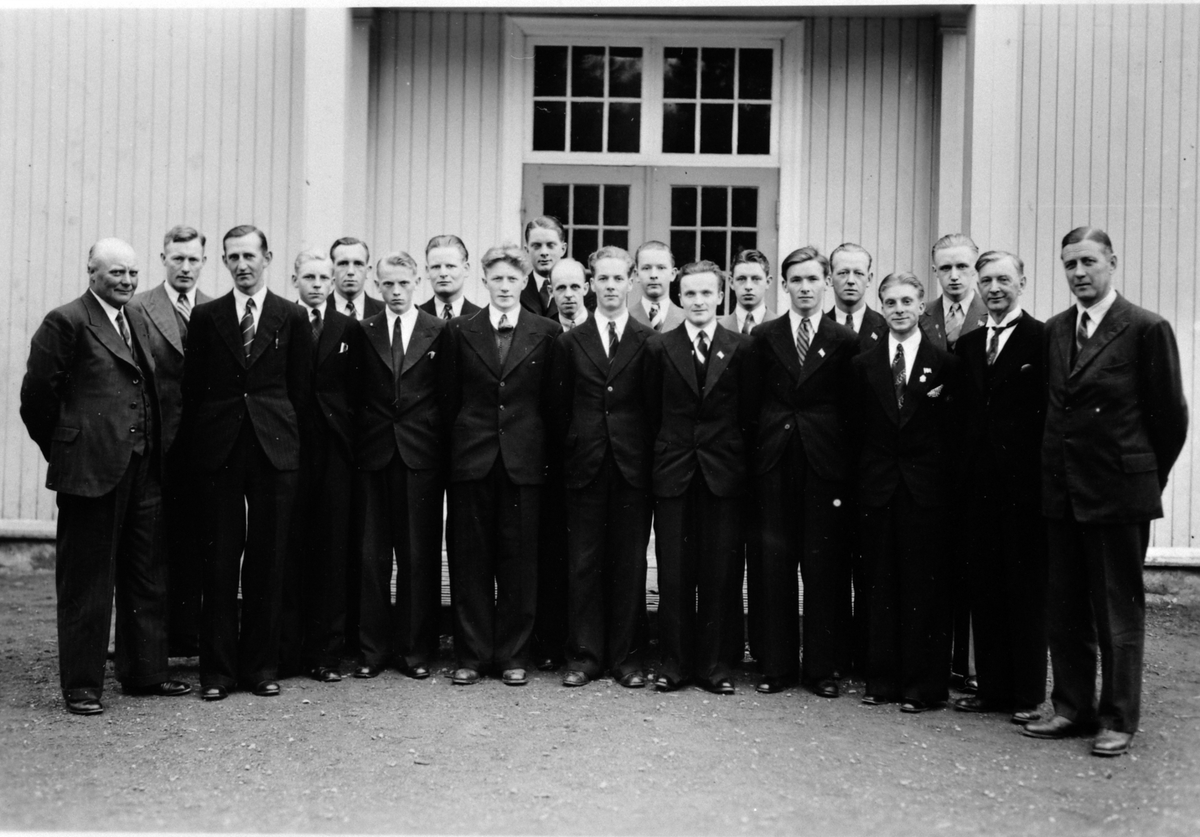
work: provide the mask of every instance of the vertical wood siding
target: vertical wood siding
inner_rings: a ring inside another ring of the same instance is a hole
[[[161,283],[161,236],[174,224],[188,222],[210,238],[201,286],[208,293],[225,292],[231,284],[218,259],[220,235],[236,223],[255,223],[267,232],[277,259],[270,271],[272,290],[285,291],[290,273],[286,266],[298,240],[294,190],[301,162],[291,139],[302,135],[293,91],[298,89],[302,57],[293,46],[302,19],[290,10],[62,10],[0,12],[0,250],[10,268],[0,292],[0,339],[4,355],[0,372],[0,519],[52,519],[54,495],[42,488],[46,466],[19,419],[19,388],[32,334],[47,311],[80,295],[86,287],[86,250],[98,237],[115,236],[128,240],[141,257],[141,290]]]
[[[502,16],[498,14],[447,12],[410,12],[389,10],[377,12],[372,39],[371,100],[368,135],[370,229],[373,254],[394,250],[406,250],[423,266],[425,243],[435,234],[454,233],[465,241],[474,266],[466,286],[467,297],[480,304],[487,302],[476,268],[485,249],[504,240],[518,242],[521,234],[515,220],[505,223],[500,202],[500,174],[496,159],[500,145],[500,125]],[[417,299],[423,301],[433,294],[425,282]]]
[[[802,90],[806,134],[802,161],[806,218],[800,230],[779,230],[782,252],[811,243],[827,254],[844,241],[855,241],[873,254],[876,283],[891,271],[910,270],[928,279],[928,249],[934,239],[935,94],[938,60],[936,21],[929,19],[817,18],[810,25],[806,69]],[[868,303],[878,308],[873,292]]]

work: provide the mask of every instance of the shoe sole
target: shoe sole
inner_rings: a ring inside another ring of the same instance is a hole
[[[1128,745],[1118,750],[1103,750],[1095,748],[1091,750],[1092,755],[1100,757],[1115,757],[1125,755],[1129,749]]]

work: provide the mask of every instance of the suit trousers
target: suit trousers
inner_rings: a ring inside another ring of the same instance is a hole
[[[58,636],[61,687],[66,700],[99,699],[102,693],[115,587],[117,616],[115,674],[124,687],[148,686],[167,680],[167,564],[161,548],[163,534],[161,482],[157,455],[133,454],[126,472],[111,492],[96,498],[58,493],[56,580]]]
[[[733,580],[741,543],[739,516],[744,504],[744,497],[721,498],[712,493],[699,470],[681,496],[656,499],[654,526],[660,595],[658,622],[661,662],[658,674],[677,684],[695,677],[711,685],[733,676],[728,659],[729,633],[736,629],[730,624],[729,587]]]
[[[1099,723],[1102,728],[1133,734],[1139,729],[1145,626],[1143,566],[1149,539],[1149,522],[1114,524],[1081,523],[1069,515],[1066,519],[1047,521],[1049,556],[1048,626],[1053,685],[1051,697],[1056,713],[1081,724]],[[1101,684],[1098,707],[1095,692],[1096,648],[1100,648]]]
[[[450,505],[456,529],[449,561],[453,611],[455,619],[455,649],[459,666],[481,671],[528,667],[531,638],[536,615],[540,501],[544,488],[540,485],[517,485],[512,482],[499,455],[485,478],[450,483]]]
[[[846,515],[846,500],[853,490],[844,483],[822,479],[809,467],[800,437],[793,433],[779,462],[757,480],[760,530],[762,539],[761,598],[756,606],[762,611],[764,652],[760,660],[762,674],[771,677],[791,677],[800,669],[800,648],[803,635],[803,680],[812,684],[833,676],[841,661],[845,638],[840,620],[849,609],[851,555],[848,543],[851,522]],[[798,565],[804,581],[804,602],[802,624],[799,609]]]
[[[201,545],[205,555],[200,660],[201,686],[233,687],[239,682],[249,687],[277,677],[282,624],[283,573],[299,475],[298,470],[278,471],[265,455],[247,418],[227,460],[215,471],[200,476],[201,507],[210,515]],[[239,629],[238,587],[240,578],[242,598]]]
[[[195,479],[187,466],[185,446],[179,443],[166,455],[166,482],[163,489],[164,536],[169,565],[168,600],[170,656],[194,656],[198,654],[202,596],[202,558],[196,549],[197,521],[204,514],[197,504]]]
[[[393,662],[409,668],[428,664],[437,657],[441,603],[442,503],[445,475],[438,469],[410,470],[397,453],[383,469],[359,473],[365,511],[360,592],[360,649],[363,663],[379,667]],[[395,605],[390,588],[395,567]]]
[[[870,625],[866,693],[891,699],[916,700],[927,703],[943,701],[948,697],[946,663],[949,619],[946,614],[945,509],[939,506],[920,506],[902,481],[888,503],[881,507],[860,506],[861,540],[870,587],[869,617]]]
[[[564,488],[561,478],[552,478],[543,488],[540,510],[537,610],[532,643],[537,660],[549,659],[560,663],[565,655],[568,629],[567,578],[568,527]]]
[[[646,551],[650,532],[651,502],[648,489],[632,487],[623,477],[609,450],[595,478],[586,487],[565,492],[568,534],[567,577],[568,629],[567,668],[580,671],[593,679],[609,671],[618,678],[642,669],[638,646],[640,619],[645,610],[647,565]]]
[[[752,491],[743,496],[743,506],[739,515],[739,552],[729,586],[728,605],[730,612],[729,618],[733,629],[729,632],[727,658],[731,666],[735,667],[741,663],[748,646],[751,656],[756,660],[761,660],[765,646],[764,628],[761,609],[758,605],[763,599],[762,579],[761,538],[758,528],[757,499]],[[743,581],[746,594],[743,613]]]

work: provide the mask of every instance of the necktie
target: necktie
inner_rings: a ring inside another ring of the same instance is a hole
[[[501,368],[504,364],[511,345],[514,327],[508,324],[507,315],[502,314],[498,324],[497,333],[497,346]]]
[[[405,351],[403,343],[401,323],[400,317],[396,317],[394,321],[391,340],[391,351],[393,370],[394,373],[399,374],[402,367]]]
[[[549,305],[550,295],[549,280],[542,282],[539,293],[541,300],[542,311],[547,312]]]
[[[1089,338],[1087,325],[1091,322],[1088,312],[1084,311],[1080,315],[1076,332],[1075,341],[1077,354],[1083,347]]]
[[[564,333],[568,331],[574,326],[574,321],[561,321]]]
[[[345,311],[346,315],[352,319],[357,320],[358,318],[357,311],[352,300],[347,300]]]
[[[856,334],[856,330],[854,324],[853,314],[847,311],[845,318],[845,327]]]
[[[906,366],[903,347],[903,344],[897,344],[897,349],[891,367],[898,409],[902,409],[904,402],[904,389],[906,381]]]
[[[706,332],[701,330],[696,339],[696,357],[698,362],[702,365],[707,364],[708,354],[708,340]]]
[[[123,313],[123,310],[118,310],[116,317],[116,322],[119,333],[128,348],[132,350],[132,346],[129,333]]]
[[[447,320],[447,321],[453,318],[453,311],[451,303],[445,303],[442,310],[442,319]]]
[[[185,322],[190,321],[191,304],[186,293],[180,292],[175,307]]]
[[[650,307],[649,314],[649,320],[656,331],[660,330],[661,324],[656,322],[660,310],[657,302],[653,302]]]
[[[1000,349],[999,340],[1001,333],[1008,328],[1016,324],[1015,320],[1007,324],[999,326],[991,325],[992,335],[989,344],[987,355],[987,363],[990,367],[995,361]]]
[[[312,320],[311,324],[312,338],[314,343],[318,342],[322,329],[322,322],[321,311],[318,309],[312,309]]]
[[[951,308],[946,324],[946,339],[948,344],[952,344],[956,342],[960,334],[963,323],[964,317],[960,303],[954,303]]]
[[[240,326],[245,354],[249,358],[255,335],[255,328],[253,314],[255,307],[254,298],[249,298],[246,302],[245,310],[240,322]]]
[[[750,334],[754,326],[754,321],[753,314],[747,313],[744,319],[741,331],[742,334]]]
[[[811,324],[807,317],[802,319],[796,334],[796,346],[798,353],[800,365],[802,367],[806,358],[810,343],[810,336]]]
[[[619,344],[619,338],[616,327],[615,322],[609,320],[608,325],[608,357],[610,361],[614,358]]]

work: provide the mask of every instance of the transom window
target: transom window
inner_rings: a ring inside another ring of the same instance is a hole
[[[768,154],[770,150],[771,102],[773,67],[773,52],[769,49],[704,48],[671,47],[664,50],[663,119],[662,146],[666,153],[682,153],[751,154]]]
[[[534,116],[533,149],[546,151],[637,152],[640,146],[642,75],[642,49],[637,47],[540,46],[535,49],[534,76]]]

